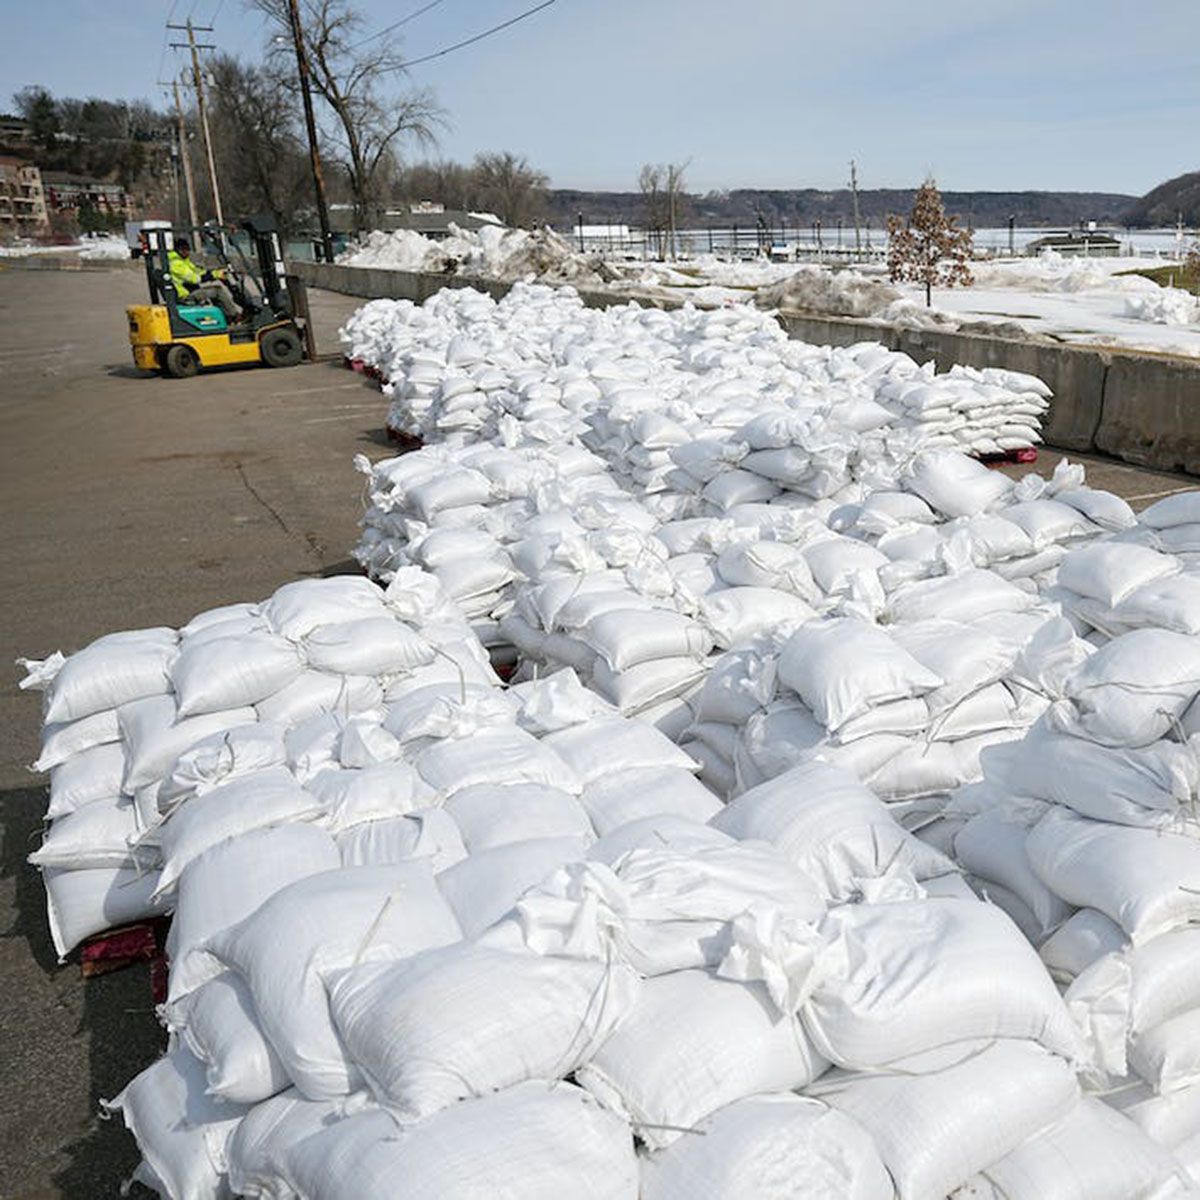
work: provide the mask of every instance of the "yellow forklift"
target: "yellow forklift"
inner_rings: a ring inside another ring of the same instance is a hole
[[[151,303],[126,307],[134,365],[177,378],[194,376],[199,369],[242,364],[287,367],[316,356],[304,285],[297,277],[285,275],[281,242],[273,218],[258,215],[242,222],[241,229],[248,237],[258,264],[256,272],[238,244],[223,231],[207,228],[201,231],[206,248],[223,263],[222,277],[246,316],[232,325],[217,305],[182,302],[171,279],[168,256],[177,232],[169,228],[143,228],[139,234]],[[230,259],[230,245],[241,260],[236,268]]]

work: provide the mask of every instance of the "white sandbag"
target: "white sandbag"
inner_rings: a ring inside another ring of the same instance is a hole
[[[737,586],[718,591],[704,597],[699,604],[701,617],[710,629],[715,644],[725,650],[746,645],[762,633],[778,631],[782,634],[813,619],[817,614],[807,602],[791,592],[772,587],[752,586]]]
[[[461,944],[420,954],[400,963],[357,967],[337,976],[330,989],[330,1006],[335,1025],[349,1053],[362,1068],[378,1101],[403,1125],[413,1124],[456,1102],[531,1080],[561,1080],[588,1059],[627,1015],[639,991],[637,974],[625,966],[507,952],[480,945]]]
[[[683,850],[713,846],[727,846],[733,844],[733,839],[703,823],[673,813],[654,816],[644,816],[615,827],[588,849],[588,859],[614,866],[625,854],[638,849],[670,849]]]
[[[776,681],[776,663],[774,657],[765,657],[755,649],[733,650],[716,659],[695,701],[696,721],[725,723],[734,726],[740,725],[770,702],[774,698]]]
[[[165,695],[171,688],[169,670],[177,652],[176,635],[169,629],[146,629],[102,638],[67,658],[46,691],[44,701],[44,720],[48,723],[72,722],[147,696]]]
[[[1059,585],[1096,600],[1110,608],[1118,605],[1137,589],[1179,571],[1180,567],[1178,560],[1145,547],[1117,542],[1092,544],[1074,549],[1063,559],[1058,572]]]
[[[429,805],[436,794],[409,763],[397,761],[380,763],[356,769],[325,766],[305,781],[305,788],[319,799],[323,808],[322,822],[333,832],[341,832],[359,824],[402,816]]]
[[[1182,835],[1088,821],[1059,808],[1048,813],[1031,831],[1026,847],[1033,869],[1046,885],[1073,905],[1095,908],[1118,923],[1136,945],[1190,923],[1200,922],[1200,841]]]
[[[1180,525],[1200,523],[1200,492],[1192,490],[1177,493],[1159,500],[1141,513],[1138,518],[1141,524],[1153,529],[1165,529]]]
[[[1091,535],[1099,532],[1098,528],[1075,508],[1051,499],[1046,498],[1024,501],[1006,506],[1003,512],[1005,518],[1016,523],[1030,536],[1035,550],[1040,551],[1053,544]]]
[[[898,623],[940,619],[966,623],[983,622],[986,630],[986,619],[996,613],[1020,611],[1032,607],[1035,601],[1033,597],[991,571],[979,569],[969,569],[952,575],[914,582],[899,589],[888,598],[888,611],[892,620]]]
[[[588,722],[597,717],[612,715],[613,709],[593,691],[582,684],[574,671],[566,668],[547,677],[519,684],[509,688],[506,696],[519,701],[520,706],[516,716],[517,724],[535,736],[542,736]]]
[[[293,1088],[255,1106],[245,1114],[227,1145],[229,1186],[235,1194],[258,1200],[295,1200],[296,1193],[286,1178],[285,1158],[292,1147],[347,1115],[371,1106],[361,1092],[345,1100],[307,1101]]]
[[[158,887],[159,894],[170,894],[186,866],[207,850],[228,838],[236,838],[257,829],[317,819],[323,811],[317,798],[303,789],[286,768],[276,767],[243,776],[197,796],[173,812],[155,833],[164,860]]]
[[[97,933],[160,914],[167,909],[166,901],[154,894],[158,875],[135,868],[119,867],[103,867],[91,869],[46,868],[42,873],[46,892],[47,916],[54,945],[60,961],[80,942]]]
[[[118,713],[127,754],[123,790],[130,795],[146,785],[160,782],[181,754],[211,735],[254,722],[258,716],[251,706],[205,713],[178,720],[173,697],[157,696],[135,701],[123,706]]]
[[[261,720],[292,726],[320,713],[335,712],[347,714],[377,707],[382,699],[382,691],[377,680],[364,676],[337,676],[306,669],[287,686],[257,703],[255,707]]]
[[[583,790],[580,800],[597,833],[603,836],[618,828],[641,818],[662,815],[673,815],[704,823],[717,814],[722,808],[721,802],[695,778],[694,763],[687,770],[669,766],[620,770],[595,780]]]
[[[811,602],[819,596],[807,559],[799,548],[777,541],[735,542],[721,552],[717,560],[717,570],[724,582],[731,587],[745,586],[778,589],[795,595]]]
[[[1023,1143],[954,1193],[951,1200],[1128,1200],[1133,1197],[1166,1197],[1185,1194],[1182,1173],[1170,1154],[1145,1135],[1135,1124],[1095,1098],[1084,1097],[1061,1122]]]
[[[807,1033],[822,1053],[836,1063],[855,1069],[879,1068],[942,1046],[986,1039],[1029,1038],[1072,1060],[1082,1055],[1082,1046],[1066,1008],[1036,954],[1007,916],[991,905],[953,899],[927,898],[918,900],[843,905],[830,910],[819,928],[827,944],[822,975],[800,1013]]]
[[[942,1200],[978,1172],[995,1163],[1036,1134],[1065,1117],[1079,1100],[1079,1089],[1069,1064],[1030,1041],[1000,1041],[945,1048],[904,1062],[900,1070],[876,1075],[832,1071],[811,1093],[855,1119],[869,1133],[894,1182],[899,1200]]]
[[[797,693],[822,724],[832,730],[880,703],[925,694],[944,682],[921,665],[879,628],[846,617],[812,622],[791,634],[779,658],[779,679]]]
[[[1073,908],[1047,887],[1034,872],[1025,849],[1029,826],[1027,822],[1001,810],[990,810],[972,817],[954,837],[954,858],[970,873],[1003,886],[1023,900],[1037,921],[1038,945],[1072,916]]]
[[[888,564],[888,557],[875,548],[857,540],[843,537],[831,537],[813,542],[804,549],[804,555],[817,585],[826,593],[840,592],[846,589],[855,575],[860,572],[876,572]]]
[[[459,791],[446,802],[443,811],[452,818],[460,833],[466,849],[472,854],[498,846],[536,838],[576,837],[589,842],[595,837],[592,825],[578,799],[568,793],[539,785],[521,784],[504,786],[481,784]]]
[[[910,478],[906,481],[907,487],[928,502],[933,508],[949,517],[971,516],[991,507],[1012,488],[1011,482],[998,472],[990,471],[980,463],[960,453],[952,451],[937,451],[921,454],[912,466]]]
[[[286,759],[282,727],[267,723],[258,723],[229,729],[203,739],[181,754],[175,761],[159,787],[157,797],[159,811],[165,813],[193,796],[249,773],[283,765]]]
[[[1193,1009],[1173,1017],[1160,1024],[1136,1034],[1130,1040],[1128,1050],[1128,1064],[1137,1075],[1159,1093],[1168,1093],[1200,1084],[1200,1009]]]
[[[205,1094],[205,1068],[183,1047],[176,1048],[140,1073],[112,1101],[101,1101],[107,1110],[120,1112],[126,1126],[133,1134],[152,1177],[173,1200],[219,1200],[229,1194],[224,1176],[228,1141],[246,1110],[244,1106],[222,1102]]]
[[[893,867],[920,879],[943,875],[954,868],[947,858],[931,847],[922,844],[901,828],[871,791],[846,772],[821,762],[808,762],[738,796],[710,821],[713,827],[736,838],[769,841],[815,880],[819,880],[832,900],[848,900],[857,893],[862,881],[881,877]]]
[[[581,640],[603,658],[613,671],[620,672],[643,663],[666,658],[679,657],[702,658],[712,649],[712,642],[703,627],[681,614],[666,610],[613,609],[593,617],[578,635]]]
[[[612,772],[646,768],[672,768],[694,771],[697,764],[654,727],[642,721],[612,716],[597,719],[544,737],[543,743],[559,754],[586,787]]]
[[[519,1197],[523,1200],[638,1200],[638,1174],[629,1126],[573,1085],[530,1082],[448,1108],[399,1138],[392,1118],[382,1111],[353,1116],[295,1145],[286,1157],[286,1171],[305,1200],[460,1200],[467,1197]]]
[[[1055,500],[1074,507],[1095,524],[1106,530],[1117,532],[1133,527],[1139,520],[1125,500],[1109,492],[1086,487],[1074,487],[1055,492]]]
[[[197,646],[185,646],[171,666],[171,682],[177,697],[179,716],[186,717],[254,704],[277,692],[299,676],[304,665],[293,644],[278,635],[257,633],[209,641]]]
[[[848,1117],[815,1100],[786,1093],[755,1095],[723,1107],[699,1123],[697,1136],[682,1136],[665,1149],[644,1158],[641,1165],[642,1200],[691,1200],[703,1196],[718,1196],[725,1200],[818,1200],[827,1196],[844,1200],[893,1200],[892,1183],[869,1136]]]
[[[384,610],[384,593],[377,585],[359,576],[337,576],[332,578],[303,580],[281,586],[261,608],[261,614],[275,632],[292,641],[299,642],[314,629],[324,624],[381,616]]]
[[[1057,733],[1040,721],[1022,741],[986,750],[980,757],[989,778],[1003,785],[1011,793],[1054,803],[1096,820],[1139,826],[1170,828],[1186,813],[1194,794],[1200,789],[1200,759],[1192,748],[1163,740],[1141,748],[1109,748],[1078,737]]]
[[[55,819],[96,800],[115,797],[121,792],[126,762],[126,749],[121,743],[109,743],[82,752],[51,770],[49,802],[45,816],[49,819]]]
[[[1147,1031],[1190,1010],[1200,1008],[1200,929],[1180,929],[1161,935],[1131,950],[1127,956],[1132,975],[1131,1030],[1135,1034]]]
[[[301,823],[258,830],[217,844],[189,863],[179,878],[175,903],[175,911],[166,945],[170,965],[168,1003],[174,1003],[220,971],[219,964],[203,953],[196,953],[207,939],[244,919],[277,892],[299,879],[336,869],[341,864],[337,848],[329,834],[317,825]]]
[[[435,655],[434,648],[414,630],[388,615],[319,626],[303,639],[303,654],[310,667],[333,674],[378,676],[404,673],[431,662]]]
[[[42,845],[27,858],[33,866],[69,868],[134,867],[153,868],[158,858],[152,847],[138,851],[131,844],[139,832],[136,806],[128,798],[118,797],[93,801],[55,820],[46,833]]]
[[[217,1099],[240,1104],[256,1104],[282,1091],[290,1082],[284,1066],[259,1027],[252,998],[246,985],[235,972],[225,971],[166,1009],[166,1021],[169,1028],[179,1033],[185,1046],[205,1066],[207,1094]]]
[[[1118,627],[1155,627],[1193,636],[1200,635],[1200,578],[1192,574],[1175,574],[1161,577],[1136,589],[1114,608],[1109,616],[1112,623]]]
[[[588,843],[579,838],[540,838],[499,846],[473,855],[437,875],[437,885],[460,923],[465,937],[472,938],[491,925],[506,913],[523,893],[543,880],[564,863],[584,859]]]
[[[1059,982],[1069,983],[1096,961],[1108,954],[1123,951],[1128,944],[1127,935],[1116,923],[1102,913],[1092,908],[1081,908],[1039,946],[1039,955],[1054,979]]]
[[[249,987],[261,1026],[297,1087],[309,1098],[322,1099],[348,1094],[359,1084],[358,1072],[347,1058],[331,1022],[322,974],[355,964],[388,961],[459,940],[459,925],[438,891],[427,862],[416,860],[399,866],[343,868],[303,879],[275,893],[242,922],[208,939],[205,949],[224,965],[238,971]]]
[[[435,743],[420,753],[414,764],[422,778],[436,791],[447,797],[469,786],[482,783],[540,784],[578,794],[582,786],[575,774],[553,750],[522,730],[514,726],[479,729],[468,737]]]
[[[33,765],[33,770],[40,773],[49,771],[75,756],[95,747],[119,741],[121,735],[116,709],[110,709],[70,722],[48,724],[43,727],[40,755]]]
[[[449,812],[434,808],[423,808],[402,815],[360,822],[337,834],[335,839],[344,866],[381,866],[406,862],[415,859],[425,859],[435,874],[463,860],[468,855],[457,824]]]
[[[1159,1145],[1173,1149],[1195,1136],[1196,1130],[1200,1128],[1200,1084],[1159,1095],[1143,1082],[1132,1086],[1118,1088],[1104,1096],[1105,1101],[1130,1119]]]
[[[720,1107],[756,1093],[801,1088],[820,1075],[827,1065],[808,1044],[796,1021],[780,1018],[763,985],[720,979],[703,970],[680,971],[646,980],[631,1012],[589,1062],[576,1071],[576,1080],[614,1110],[626,1116],[643,1142],[653,1150],[666,1147]]]
[[[602,660],[597,661],[592,672],[592,685],[611,703],[627,716],[633,716],[650,707],[686,692],[702,680],[705,672],[705,663],[693,657],[672,657],[646,662],[621,672],[615,672]]]

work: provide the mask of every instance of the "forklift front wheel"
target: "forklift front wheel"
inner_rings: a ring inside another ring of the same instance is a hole
[[[198,355],[190,346],[180,344],[171,346],[167,351],[164,360],[165,369],[167,374],[175,378],[184,378],[194,376],[197,372],[200,366]]]
[[[261,339],[261,352],[263,360],[271,367],[287,367],[297,365],[302,361],[303,349],[299,335],[295,329],[285,327],[268,331]]]

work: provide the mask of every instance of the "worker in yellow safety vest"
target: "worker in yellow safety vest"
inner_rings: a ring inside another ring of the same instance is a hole
[[[174,247],[168,254],[168,262],[171,279],[181,305],[212,304],[219,306],[229,322],[235,322],[240,314],[239,307],[226,283],[213,271],[201,269],[190,257],[190,244],[187,238],[175,238]]]

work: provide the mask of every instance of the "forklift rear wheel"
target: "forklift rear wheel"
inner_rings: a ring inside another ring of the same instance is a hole
[[[302,343],[296,331],[288,327],[268,331],[261,339],[261,352],[263,360],[272,367],[287,367],[299,364],[303,355]]]
[[[199,358],[195,351],[189,346],[180,344],[171,346],[167,351],[165,357],[165,370],[171,376],[177,378],[184,378],[194,376],[199,368]]]

